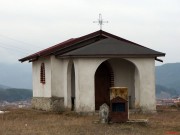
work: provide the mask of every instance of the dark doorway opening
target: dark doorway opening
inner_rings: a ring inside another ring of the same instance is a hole
[[[74,111],[75,107],[75,73],[74,64],[72,64],[71,73],[71,110]]]
[[[95,110],[99,110],[99,107],[104,103],[106,103],[109,107],[110,105],[110,90],[112,78],[112,72],[111,74],[112,70],[108,67],[110,67],[110,64],[107,62],[103,62],[98,68],[95,74]]]

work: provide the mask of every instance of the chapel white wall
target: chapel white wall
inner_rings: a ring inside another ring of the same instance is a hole
[[[42,58],[37,60],[32,63],[32,67],[33,71],[32,69],[33,86],[33,97],[51,97],[51,62],[50,57],[45,57],[47,58]],[[40,73],[41,63],[44,63],[45,65],[45,84],[40,83]]]
[[[138,91],[139,91],[139,95],[138,93],[139,97],[139,103],[135,103],[138,104],[140,108],[144,111],[155,111],[156,109],[156,105],[155,88],[155,62],[154,58],[140,58],[142,59],[134,58],[129,58],[126,60],[132,61],[130,62],[134,63],[138,70],[139,74],[139,80],[136,80],[135,84],[135,88],[136,87],[140,89],[138,90],[136,89],[137,93]],[[138,98],[137,95],[136,98]]]
[[[49,57],[43,58],[36,60],[38,61],[34,61],[32,67],[33,65],[33,97],[64,97],[64,90],[66,87],[66,73],[65,75],[66,69],[66,65],[62,59],[58,59],[53,56]],[[44,63],[45,65],[45,84],[40,83],[40,73],[41,63]]]
[[[33,97],[49,97],[53,96],[64,97],[64,104],[66,108],[70,104],[71,100],[70,96],[68,89],[70,87],[68,84],[68,67],[69,59],[57,59],[52,57],[48,57],[39,59],[38,61],[34,61],[32,66],[33,68]],[[91,112],[95,111],[95,87],[94,76],[97,69],[99,65],[108,58],[76,58],[73,59],[75,70],[75,94],[76,100],[75,98],[76,104],[75,102],[77,112]],[[130,61],[135,64],[135,75],[133,79],[133,77],[128,81],[132,81],[135,77],[134,83],[135,95],[135,104],[141,108],[145,110],[156,110],[155,91],[155,62],[153,58],[140,58],[142,59],[134,58],[126,58]],[[44,84],[40,83],[40,67],[42,62],[46,63],[45,64],[46,83]],[[114,73],[115,77],[115,86],[121,85],[123,81],[119,81],[118,75],[116,76],[117,72],[122,72],[118,70],[116,65],[113,69],[116,73]],[[123,85],[128,85],[126,86],[133,90],[133,86],[124,81]],[[132,75],[131,71],[134,71],[131,69],[127,69],[130,73],[128,78]]]
[[[57,97],[63,97],[64,99],[64,106],[65,108],[69,108],[70,110],[71,106],[71,83],[68,82],[71,82],[71,78],[67,77],[71,75],[71,74],[68,70],[69,66],[69,63],[73,60],[69,59],[59,59],[53,56],[51,56],[51,62],[52,64],[51,63],[52,72],[51,70],[52,74],[52,96]]]
[[[95,82],[94,78],[97,67],[104,61],[107,59],[105,58],[77,58],[72,61],[74,61],[75,69],[75,94],[76,98],[75,102],[76,108],[75,108],[77,112],[94,112],[95,110]]]
[[[54,57],[56,56],[51,56],[51,85],[52,83],[51,88],[51,90],[52,96],[57,97],[64,97],[64,80],[65,82],[64,78],[65,76],[64,71],[65,73],[63,66],[64,63],[62,59],[58,59]]]

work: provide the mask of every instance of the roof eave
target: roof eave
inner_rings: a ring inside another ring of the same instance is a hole
[[[163,54],[115,54],[117,55],[109,54],[102,54],[104,55],[100,54],[88,55],[60,55],[56,57],[59,58],[64,58],[73,57],[80,58],[84,57],[89,58],[100,58],[98,57],[104,58],[108,58],[106,57],[113,58],[154,58],[161,57],[165,56],[164,52]]]

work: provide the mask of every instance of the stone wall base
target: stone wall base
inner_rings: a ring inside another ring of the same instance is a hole
[[[64,111],[64,98],[62,97],[33,97],[31,103],[32,101],[32,108],[40,110],[51,111],[61,112]]]

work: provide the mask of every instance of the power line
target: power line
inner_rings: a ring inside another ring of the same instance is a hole
[[[0,34],[0,37],[3,37],[14,41],[19,43],[28,45],[38,47],[36,48],[42,49],[42,47],[36,45],[36,46],[23,41],[12,38],[11,37]]]
[[[6,45],[6,47],[12,48],[24,51],[25,52],[32,53],[30,52],[35,50],[30,49],[27,49],[21,48],[11,45],[0,42],[1,45]],[[30,51],[30,50],[31,50],[32,51]]]
[[[0,45],[0,49],[1,48],[15,52],[14,51],[16,50],[12,50],[14,49],[12,48],[5,47]],[[19,52],[23,53],[27,55],[28,54],[24,52],[19,50],[18,52]],[[17,50],[15,51],[17,52]]]

